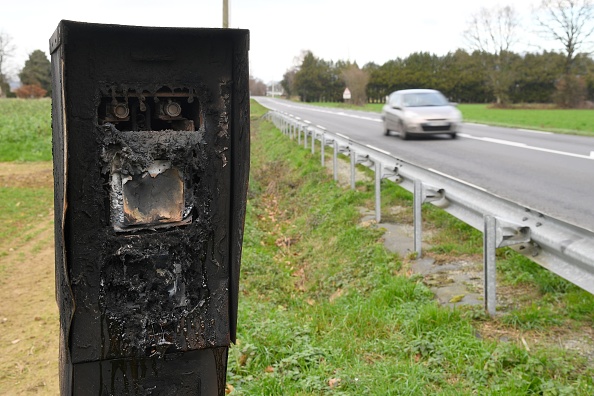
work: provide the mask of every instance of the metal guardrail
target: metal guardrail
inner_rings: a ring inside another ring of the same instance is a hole
[[[350,157],[351,177],[351,188],[355,188],[355,167],[357,163],[365,163],[375,171],[375,211],[377,223],[381,222],[381,179],[389,179],[414,194],[414,248],[418,258],[422,255],[422,235],[421,204],[427,202],[432,203],[483,233],[484,245],[484,283],[485,309],[493,316],[496,311],[496,248],[509,246],[544,267],[594,295],[594,232],[562,221],[495,195],[481,188],[432,170],[428,170],[401,159],[384,150],[360,143],[338,133],[333,133],[290,114],[271,110],[266,116],[285,134],[315,153],[316,141],[320,141],[321,164],[325,166],[325,148],[330,145],[333,149],[333,165],[334,179],[337,180],[337,158],[340,153]]]

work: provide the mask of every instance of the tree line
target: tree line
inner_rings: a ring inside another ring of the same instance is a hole
[[[496,64],[495,55],[482,51],[469,52],[460,49],[444,56],[439,56],[425,52],[414,53],[405,58],[398,58],[379,65],[370,62],[359,69],[358,64],[343,61],[333,62],[318,58],[310,51],[305,52],[300,65],[286,72],[281,83],[287,96],[298,96],[303,102],[326,101],[335,102],[342,101],[343,90],[347,87],[353,92],[353,83],[362,80],[367,82],[364,86],[354,87],[355,91],[364,96],[363,102],[383,102],[385,97],[395,90],[413,88],[432,88],[441,90],[451,101],[473,103],[542,103],[559,102],[556,97],[562,89],[565,82],[563,78],[566,59],[564,54],[553,52],[519,54],[507,51],[499,55],[505,61]],[[584,100],[594,101],[594,60],[582,53],[576,60],[574,82],[578,87],[572,90]],[[348,82],[344,75],[355,70],[361,72]],[[497,85],[492,82],[492,70],[496,70],[499,74]]]

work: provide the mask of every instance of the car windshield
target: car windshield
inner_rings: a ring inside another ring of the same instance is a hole
[[[437,106],[443,106],[448,105],[447,99],[442,95],[436,92],[426,92],[422,93],[411,93],[403,95],[403,105],[406,107],[414,107]]]

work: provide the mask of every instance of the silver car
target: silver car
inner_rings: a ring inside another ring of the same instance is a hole
[[[389,135],[391,130],[399,133],[400,137],[405,140],[412,135],[448,134],[455,139],[462,121],[462,114],[440,91],[427,89],[410,89],[397,91],[389,95],[387,102],[382,111],[383,126],[385,134]]]

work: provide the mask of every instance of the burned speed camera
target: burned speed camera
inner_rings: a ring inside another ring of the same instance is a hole
[[[60,370],[62,395],[108,394],[224,395],[227,353],[230,342],[235,340],[239,273],[249,162],[248,34],[247,30],[139,27],[62,21],[49,42],[52,55],[53,100],[52,115],[55,184],[56,292],[60,313]]]

